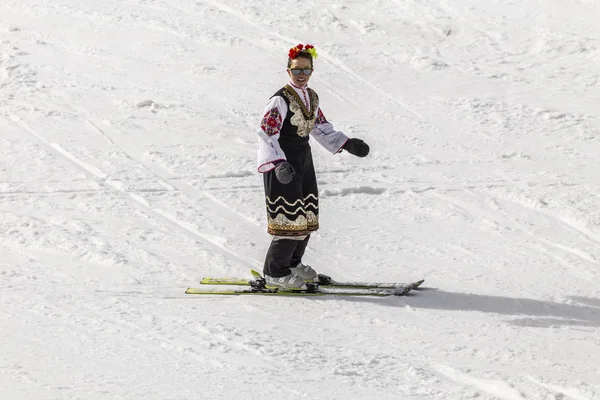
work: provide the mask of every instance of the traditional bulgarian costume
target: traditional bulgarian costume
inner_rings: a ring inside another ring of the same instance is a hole
[[[349,138],[344,133],[335,130],[332,124],[328,122],[320,108],[318,94],[308,87],[299,87],[290,82],[272,96],[265,109],[258,135],[258,171],[263,173],[267,216],[268,220],[268,233],[274,236],[274,241],[269,252],[265,266],[265,274],[276,277],[289,274],[289,267],[299,263],[307,243],[309,234],[319,228],[319,209],[317,184],[309,140],[310,136],[331,153],[338,153]],[[278,161],[287,161],[292,165],[296,173],[291,183],[283,184],[276,177],[274,169]],[[291,252],[292,259],[288,260],[286,254]],[[276,261],[283,253],[284,259]]]

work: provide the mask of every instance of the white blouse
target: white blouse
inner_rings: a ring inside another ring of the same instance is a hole
[[[258,131],[258,158],[257,163],[259,172],[264,173],[272,170],[275,166],[273,163],[280,160],[286,160],[286,156],[280,147],[279,142],[280,130],[287,115],[288,107],[283,97],[279,96],[274,96],[270,100],[265,108],[261,122],[261,126]],[[314,127],[310,132],[310,136],[326,149],[332,153],[338,153],[349,138],[343,132],[335,130],[332,124],[327,121],[319,107]],[[303,101],[308,110],[310,111],[310,98],[306,87],[298,87],[290,82],[289,84]]]

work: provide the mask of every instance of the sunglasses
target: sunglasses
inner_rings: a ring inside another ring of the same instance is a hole
[[[303,69],[290,69],[292,75],[297,76],[301,74],[302,73],[305,75],[311,75],[313,71],[313,69],[311,68],[305,68]]]

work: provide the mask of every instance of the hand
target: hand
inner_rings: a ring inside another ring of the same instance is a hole
[[[370,150],[369,146],[361,139],[351,138],[344,144],[343,149],[356,156],[360,157],[364,157],[368,155]]]
[[[275,174],[278,180],[283,184],[287,184],[292,181],[295,174],[295,171],[293,167],[288,161],[282,161],[276,164],[275,170]]]

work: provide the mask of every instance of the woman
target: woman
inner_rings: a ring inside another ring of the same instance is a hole
[[[263,173],[268,219],[268,233],[274,236],[267,254],[263,271],[268,285],[290,288],[300,288],[305,282],[314,278],[318,274],[310,266],[302,264],[301,260],[312,232],[318,230],[318,189],[309,141],[310,136],[330,152],[335,154],[344,150],[359,157],[365,157],[369,152],[369,146],[361,140],[355,138],[349,139],[344,133],[337,131],[326,119],[319,106],[319,99],[315,91],[307,87],[313,72],[313,59],[317,57],[314,46],[299,44],[289,50],[287,70],[290,79],[289,83],[275,93],[267,104],[258,134],[258,172]]]

